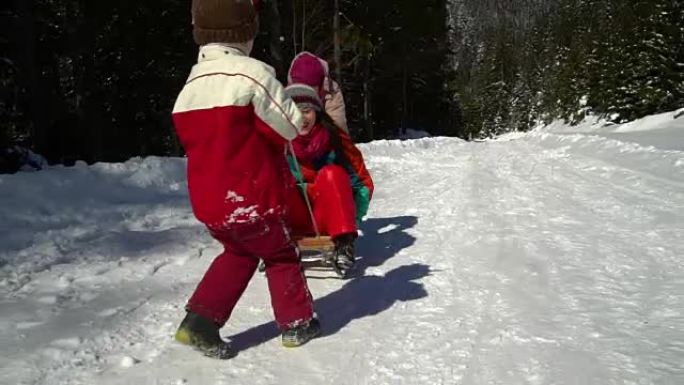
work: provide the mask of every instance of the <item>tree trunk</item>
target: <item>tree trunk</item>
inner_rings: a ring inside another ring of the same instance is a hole
[[[278,0],[270,0],[270,13],[268,18],[270,29],[270,55],[273,60],[272,64],[275,68],[278,74],[282,74],[286,70],[283,57],[281,36],[282,36],[280,15],[278,5]]]
[[[297,45],[298,47],[297,38],[297,6],[296,1],[291,1],[292,17],[292,34],[293,52],[293,56],[295,56],[298,52],[298,50]]]
[[[107,128],[102,123],[99,111],[100,107],[94,97],[91,88],[97,81],[95,74],[95,41],[97,32],[95,26],[95,15],[93,11],[95,6],[91,1],[85,0],[79,0],[79,7],[81,20],[76,21],[79,26],[79,31],[80,41],[79,45],[80,53],[80,59],[83,66],[77,89],[80,99],[78,115],[87,132],[87,151],[89,154],[87,161],[93,163],[99,160],[102,155],[103,145],[103,133]]]
[[[408,108],[408,76],[407,63],[404,62],[403,66],[402,81],[402,95],[401,122],[399,130],[399,136],[403,135],[405,132],[406,126],[405,128],[407,118]]]
[[[340,17],[339,0],[334,0],[333,32],[334,38],[334,50],[335,72],[336,79],[338,83],[341,87],[342,81],[342,74],[340,38]]]
[[[371,111],[371,96],[370,77],[371,73],[370,61],[370,57],[368,57],[365,64],[363,84],[364,102],[363,109],[364,107],[364,121],[367,135],[369,141],[374,140],[373,124],[372,120]]]
[[[14,6],[18,16],[18,26],[13,29],[16,33],[15,38],[16,43],[19,48],[20,65],[16,66],[20,69],[21,83],[25,84],[27,92],[27,98],[29,106],[30,135],[33,149],[39,152],[44,152],[48,150],[49,143],[47,138],[49,117],[48,107],[45,102],[44,87],[41,87],[36,46],[37,41],[36,28],[35,5],[33,0],[14,0]]]
[[[306,32],[306,0],[302,0],[302,14],[301,18],[302,22],[301,31],[301,51],[304,51],[306,48],[306,40],[305,36]]]

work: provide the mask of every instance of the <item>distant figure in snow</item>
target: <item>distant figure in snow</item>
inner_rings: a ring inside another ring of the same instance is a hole
[[[176,334],[176,339],[212,357],[229,358],[236,354],[227,343],[220,339],[219,330],[226,322],[257,268],[259,258],[263,258],[276,322],[282,331],[282,344],[289,347],[302,345],[320,333],[319,321],[314,316],[313,303],[287,219],[290,197],[297,194],[295,180],[289,170],[285,152],[287,142],[295,138],[302,125],[301,114],[294,103],[287,98],[271,67],[249,56],[258,27],[257,11],[250,0],[192,0],[193,38],[200,47],[198,60],[176,102],[173,113],[174,125],[188,157],[188,183],[191,203],[195,216],[207,226],[211,235],[224,246],[224,252],[213,261],[187,304],[187,314]]]

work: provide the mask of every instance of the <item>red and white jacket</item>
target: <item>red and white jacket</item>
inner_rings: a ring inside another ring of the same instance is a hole
[[[267,216],[284,214],[287,195],[295,182],[289,170],[285,155],[287,141],[294,139],[301,128],[301,115],[295,104],[285,97],[283,87],[276,78],[273,68],[244,54],[238,49],[222,45],[208,45],[200,48],[199,61],[193,68],[186,84],[180,93],[173,110],[173,119],[175,127],[188,158],[188,181],[191,204],[196,217],[214,231],[233,228],[244,223],[250,223]]]

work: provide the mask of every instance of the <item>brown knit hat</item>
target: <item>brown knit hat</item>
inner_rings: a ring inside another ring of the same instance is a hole
[[[212,43],[234,43],[250,41],[254,39],[258,30],[258,20],[256,11],[251,0],[192,0],[193,35],[195,42],[199,45],[204,45]]]

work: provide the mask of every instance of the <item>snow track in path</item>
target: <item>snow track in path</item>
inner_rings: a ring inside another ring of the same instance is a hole
[[[171,341],[186,299],[219,248],[192,219],[182,192],[184,179],[177,160],[135,160],[122,164],[82,170],[51,170],[41,175],[0,176],[0,195],[11,198],[12,211],[4,211],[16,232],[0,234],[0,258],[4,263],[0,277],[0,345],[0,383],[51,384],[563,384],[684,384],[684,188],[684,152],[637,148],[604,138],[535,133],[507,142],[468,143],[447,139],[424,139],[407,142],[377,142],[362,146],[378,188],[357,249],[360,257],[356,277],[345,282],[314,271],[308,274],[325,335],[298,350],[281,348],[271,312],[264,278],[256,275],[223,333],[241,353],[229,362],[211,361]],[[79,197],[94,204],[82,207],[69,202],[78,184],[100,179],[107,180],[108,187]],[[53,216],[43,218],[19,188],[40,191],[42,182],[55,191],[40,204]],[[126,195],[124,186],[133,185],[133,193]]]

